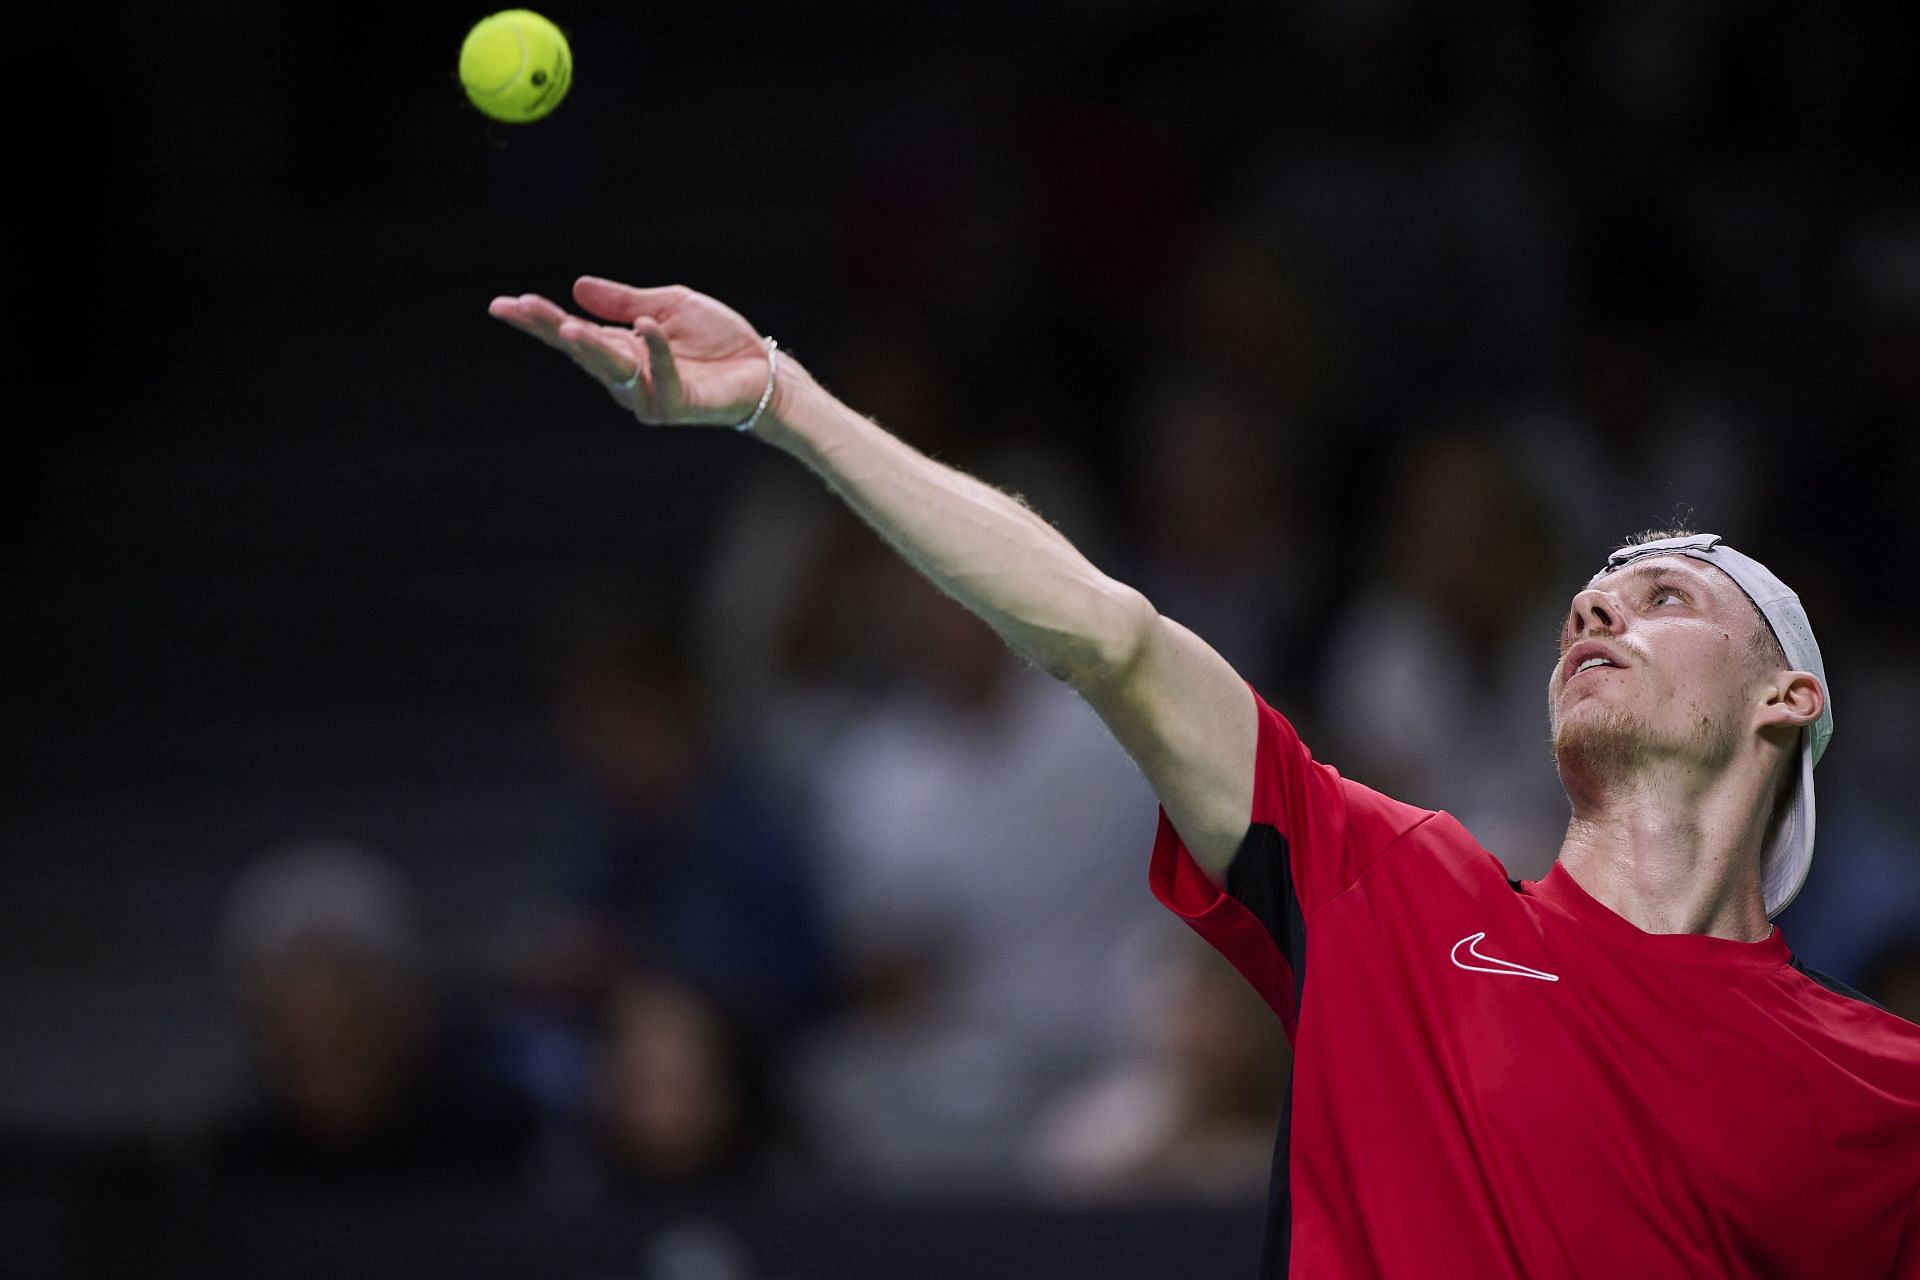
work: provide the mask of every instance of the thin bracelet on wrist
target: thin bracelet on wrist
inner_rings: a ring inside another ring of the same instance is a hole
[[[767,384],[762,396],[752,413],[733,429],[740,432],[746,432],[752,429],[770,405],[776,386],[778,366],[778,341],[770,336],[765,339],[769,364],[769,374]]]

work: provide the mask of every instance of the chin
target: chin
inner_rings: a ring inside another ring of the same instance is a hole
[[[1625,774],[1652,753],[1653,737],[1649,725],[1634,715],[1596,702],[1589,710],[1581,711],[1578,704],[1567,709],[1556,722],[1551,751],[1564,779],[1569,771],[1590,778],[1601,779]]]

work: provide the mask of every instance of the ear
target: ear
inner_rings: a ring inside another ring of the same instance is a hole
[[[1759,724],[1764,727],[1802,728],[1811,725],[1820,717],[1825,705],[1825,690],[1818,677],[1809,672],[1781,670],[1773,674],[1763,689],[1764,698],[1759,715]]]

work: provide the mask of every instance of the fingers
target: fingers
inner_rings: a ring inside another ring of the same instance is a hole
[[[527,294],[514,297],[497,297],[489,304],[489,314],[541,339],[551,346],[560,347],[559,328],[569,317],[565,311],[550,301],[538,295]]]
[[[663,406],[680,404],[681,390],[677,365],[666,334],[658,322],[649,317],[639,317],[633,323],[632,332],[639,339],[645,359],[646,371],[643,375],[653,404]]]
[[[645,381],[647,365],[641,345],[634,341],[631,334],[568,317],[558,326],[557,335],[564,349],[584,369],[616,393],[632,389]]]
[[[548,345],[569,354],[588,371],[610,382],[625,382],[639,365],[644,376],[646,349],[623,332],[583,321],[538,295],[495,298],[489,306],[489,314],[541,339]]]
[[[655,413],[669,413],[680,401],[679,375],[668,339],[659,321],[645,314],[635,319],[630,330],[597,324],[571,314],[537,294],[496,298],[489,304],[489,314],[559,350],[606,387],[624,405],[651,422]]]
[[[574,298],[583,309],[603,319],[629,325],[647,315],[663,321],[692,295],[685,286],[677,285],[649,288],[638,288],[598,277],[582,276],[574,284]]]

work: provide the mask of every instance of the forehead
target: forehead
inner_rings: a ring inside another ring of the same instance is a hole
[[[1649,584],[1657,580],[1674,584],[1691,591],[1703,601],[1727,602],[1732,598],[1728,592],[1739,593],[1739,587],[1722,572],[1691,557],[1680,555],[1656,555],[1637,560],[1626,566],[1603,575],[1590,584],[1593,589],[1617,591]]]

